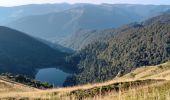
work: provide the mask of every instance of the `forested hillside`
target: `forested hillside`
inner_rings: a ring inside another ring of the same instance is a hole
[[[44,67],[51,66],[58,66],[62,64],[63,64],[65,56],[69,54],[65,53],[64,53],[56,49],[54,49],[47,45],[39,41],[38,40],[23,33],[9,28],[0,26],[0,72],[8,72],[20,74],[26,74],[24,75],[30,74],[36,70],[34,68]]]
[[[132,70],[137,68],[141,66],[150,65],[154,65],[162,63],[166,61],[170,60],[170,11],[159,16],[150,19],[139,24],[130,25],[131,27],[124,29],[123,29],[110,38],[103,42],[102,41],[93,43],[94,44],[90,44],[83,49],[77,53],[67,58],[67,61],[73,64],[79,68],[79,73],[75,75],[72,77],[68,78],[65,85],[69,85],[82,84],[92,82],[99,82],[108,80],[113,78],[117,76],[118,75],[120,76],[131,71]],[[74,84],[66,84],[72,82]]]

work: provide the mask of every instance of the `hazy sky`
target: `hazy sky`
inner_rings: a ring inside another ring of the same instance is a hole
[[[111,3],[113,4],[118,3],[122,3],[137,4],[154,4],[158,5],[162,4],[166,5],[170,5],[170,0],[0,0],[0,6],[15,6],[20,5],[31,4],[35,4],[50,3],[60,3],[64,2],[73,4],[74,3],[93,3],[97,4],[104,3]]]

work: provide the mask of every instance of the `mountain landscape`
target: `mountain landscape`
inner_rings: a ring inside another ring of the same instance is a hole
[[[0,7],[0,12],[3,16],[0,16],[0,85],[0,99],[11,100],[113,100],[141,100],[165,100],[169,100],[170,88],[170,5],[153,5],[131,4],[90,4],[86,3],[70,4],[65,3],[57,4],[33,4],[9,7]]]
[[[55,42],[61,41],[63,38],[81,29],[88,30],[92,30],[96,29],[100,30],[102,29],[109,28],[118,27],[122,25],[137,21],[141,21],[150,17],[155,16],[162,13],[170,8],[170,6],[165,6],[139,5],[111,5],[107,4],[99,5],[85,4],[80,6],[74,7],[70,9],[58,12],[53,12],[46,14],[40,15],[28,16],[20,18],[19,19],[8,23],[6,26],[19,30],[33,36],[38,37]]]

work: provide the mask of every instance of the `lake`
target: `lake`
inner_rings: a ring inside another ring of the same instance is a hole
[[[71,75],[70,73],[67,73],[59,69],[55,68],[44,68],[46,69],[42,69],[38,70],[38,71],[36,75],[35,79],[43,82],[47,82],[55,86],[56,87],[62,87],[64,82],[65,81],[67,77]]]

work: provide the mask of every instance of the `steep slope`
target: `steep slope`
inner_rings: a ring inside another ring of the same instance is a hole
[[[64,57],[68,54],[52,48],[45,44],[21,32],[5,27],[2,27],[1,25],[0,30],[0,70],[1,74],[3,72],[8,72],[20,74],[24,74],[28,75],[32,74],[35,70],[34,68],[52,66],[56,66],[61,65],[64,61]]]
[[[99,41],[89,45],[77,53],[68,58],[67,61],[78,67],[80,72],[76,75],[70,78],[66,81],[66,86],[69,81],[74,82],[76,82],[73,84],[82,84],[92,82],[96,82],[103,81],[111,79],[117,75],[118,74],[122,75],[123,74],[130,72],[132,70],[137,68],[141,66],[150,65],[154,65],[165,62],[166,61],[170,59],[170,27],[169,29],[170,23],[170,12],[167,12],[162,15],[152,18],[140,24],[133,25],[133,27],[121,31],[109,39],[107,39],[108,41],[103,42]]]
[[[165,6],[137,5],[92,5],[89,4],[80,6],[61,12],[55,13],[51,13],[43,15],[24,17],[22,18],[12,22],[7,25],[8,26],[13,28],[30,34],[31,35],[41,38],[53,41],[59,41],[64,37],[79,30],[80,29],[89,30],[98,29],[102,29],[116,27],[132,22],[141,20],[158,14],[170,8],[170,6]],[[140,10],[142,9],[148,9],[146,10]]]

